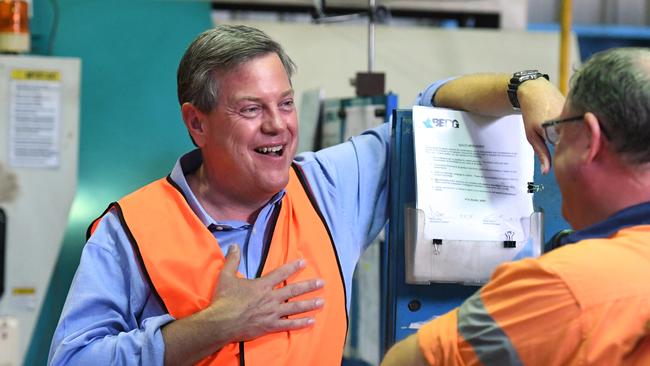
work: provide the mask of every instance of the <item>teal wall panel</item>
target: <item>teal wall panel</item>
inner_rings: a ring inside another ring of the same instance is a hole
[[[133,0],[129,1],[69,0],[51,1],[35,0],[32,26],[34,54],[47,54],[51,35],[55,35],[51,50],[52,56],[79,57],[82,62],[79,169],[78,186],[63,244],[24,365],[45,365],[52,335],[57,323],[85,241],[85,231],[90,221],[102,213],[108,203],[144,184],[167,174],[181,153],[192,147],[182,122],[176,95],[176,69],[181,56],[188,44],[197,34],[211,26],[209,1],[175,1]],[[58,12],[58,23],[56,31],[52,33],[52,25]]]

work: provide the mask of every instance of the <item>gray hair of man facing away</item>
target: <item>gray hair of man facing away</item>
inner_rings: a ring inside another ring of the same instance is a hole
[[[606,136],[621,157],[630,164],[641,164],[650,162],[650,48],[616,48],[595,53],[573,76],[568,98],[569,105],[574,112],[581,113],[591,112],[596,115]]]
[[[219,25],[202,33],[191,43],[181,60],[177,72],[177,92],[180,105],[189,102],[204,113],[209,113],[216,105],[219,87],[214,74],[227,72],[252,59],[272,53],[276,53],[280,59],[289,78],[294,74],[296,67],[294,63],[279,44],[263,32],[255,28],[241,25]]]

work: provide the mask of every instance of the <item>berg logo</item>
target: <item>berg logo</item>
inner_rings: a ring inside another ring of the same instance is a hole
[[[434,119],[428,118],[422,122],[426,128],[429,128],[439,127],[446,128],[459,128],[459,121],[455,119],[433,118]]]

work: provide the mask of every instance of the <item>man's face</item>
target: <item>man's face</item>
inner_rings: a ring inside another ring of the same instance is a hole
[[[585,190],[584,183],[580,161],[581,149],[588,140],[588,133],[583,121],[576,121],[558,126],[559,131],[559,139],[555,147],[555,153],[553,159],[553,163],[555,176],[562,195],[562,216],[575,228],[581,224],[581,210],[584,209],[582,204],[585,200],[584,194]],[[576,115],[566,104],[559,118],[564,118]]]
[[[205,141],[199,144],[203,154],[205,167],[212,180],[217,186],[212,188],[222,190],[221,194],[230,195],[234,198],[254,201],[267,200],[287,185],[289,168],[297,148],[297,119],[292,86],[281,61],[274,52],[251,60],[224,74],[217,75],[218,99],[216,107],[206,116]]]

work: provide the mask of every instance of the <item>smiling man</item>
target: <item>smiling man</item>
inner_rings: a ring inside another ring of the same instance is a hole
[[[292,86],[278,54],[270,53],[255,58],[224,73],[218,79],[219,90],[216,100],[216,107],[206,113],[190,102],[183,102],[182,107],[183,118],[190,134],[202,153],[203,163],[196,172],[188,175],[188,183],[203,204],[205,210],[213,217],[225,216],[237,220],[254,222],[259,209],[286,186],[289,178],[289,169],[297,147],[297,119]]]
[[[50,350],[50,365],[188,365],[340,365],[344,346],[352,276],[358,258],[387,222],[387,188],[389,125],[385,124],[332,148],[296,156],[298,125],[291,79],[295,66],[279,45],[258,29],[242,26],[218,26],[199,35],[187,49],[177,69],[178,95],[184,123],[197,149],[180,157],[169,176],[154,182],[113,203],[92,226]]]

